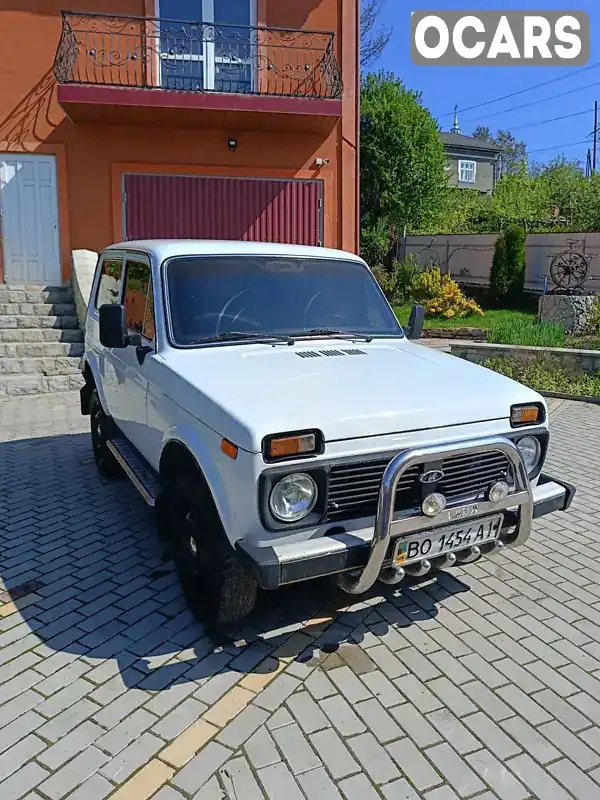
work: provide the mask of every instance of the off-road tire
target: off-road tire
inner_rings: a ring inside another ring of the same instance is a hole
[[[227,540],[211,495],[198,471],[177,476],[166,489],[162,514],[162,528],[168,523],[173,551],[186,601],[197,619],[212,626],[219,627],[238,623],[250,613],[255,606],[258,588],[256,579],[245,566]],[[194,538],[195,546],[190,545],[190,538]]]
[[[98,470],[103,477],[109,479],[113,479],[122,476],[122,471],[118,463],[108,448],[107,444],[106,419],[97,390],[98,389],[94,389],[91,396],[90,403],[90,413],[92,446],[94,458]]]

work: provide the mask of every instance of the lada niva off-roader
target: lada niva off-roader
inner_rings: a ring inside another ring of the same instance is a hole
[[[215,623],[237,622],[253,608],[258,586],[268,589],[331,574],[348,593],[361,594],[379,580],[389,584],[478,559],[505,546],[518,546],[528,538],[534,518],[568,507],[575,491],[568,484],[542,474],[549,436],[546,404],[539,394],[490,370],[414,343],[421,333],[423,310],[416,306],[406,331],[401,327],[366,263],[353,254],[320,248],[229,242],[187,241],[132,241],[108,247],[99,257],[87,315],[81,412],[90,415],[94,458],[103,476],[126,473],[149,506],[156,506],[161,534],[169,537],[186,595],[197,611]]]

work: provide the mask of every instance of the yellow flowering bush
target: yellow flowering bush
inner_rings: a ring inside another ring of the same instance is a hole
[[[412,294],[415,301],[421,303],[424,307],[428,316],[446,318],[463,317],[471,315],[483,315],[483,311],[477,303],[463,294],[458,284],[447,274],[442,275],[439,267],[428,267],[417,277],[413,286]]]

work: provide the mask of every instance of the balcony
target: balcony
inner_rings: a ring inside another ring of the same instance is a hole
[[[58,84],[58,100],[73,121],[91,121],[255,129],[286,129],[313,131],[330,129],[341,116],[342,83],[333,33],[275,28],[234,26],[156,18],[63,12],[61,36],[53,68]]]

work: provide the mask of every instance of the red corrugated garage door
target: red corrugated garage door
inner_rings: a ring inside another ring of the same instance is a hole
[[[131,174],[124,174],[124,205],[126,240],[153,238],[215,239],[275,242],[293,244],[322,245],[322,181],[223,178],[219,177]]]

